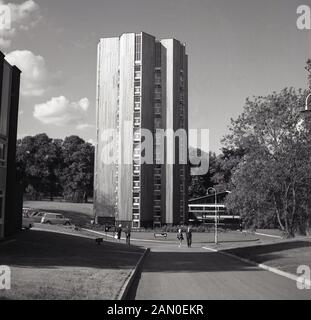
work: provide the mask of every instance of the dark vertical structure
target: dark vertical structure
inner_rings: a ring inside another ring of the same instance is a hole
[[[155,53],[155,37],[143,32],[139,35],[141,35],[142,50],[141,55],[141,70],[142,74],[141,81],[141,128],[146,128],[153,132],[154,128],[154,85]],[[154,170],[153,172],[154,165],[145,163],[141,165],[141,170],[140,211],[141,209],[140,222],[141,226],[149,227],[153,227],[153,207],[152,196],[154,192],[154,187],[153,180]],[[135,199],[134,197],[133,202],[134,204]]]
[[[0,167],[0,227],[0,238],[10,236],[20,231],[22,224],[22,186],[17,183],[16,168],[16,147],[18,120],[18,114],[20,82],[20,70],[15,66],[11,66],[8,62],[4,60],[4,54],[0,52],[0,101]]]

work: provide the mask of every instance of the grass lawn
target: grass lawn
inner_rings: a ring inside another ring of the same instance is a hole
[[[254,261],[258,263],[262,263],[293,274],[297,274],[297,267],[300,265],[306,265],[311,267],[311,240],[305,239],[301,240],[293,240],[283,241],[278,243],[274,243],[258,246],[247,247],[239,248],[232,249],[227,251],[238,256],[244,258]]]
[[[99,246],[93,239],[33,230],[24,232],[17,236],[14,242],[5,243],[0,245],[0,260],[2,265],[8,265],[12,270],[11,290],[0,291],[0,299],[115,299],[120,291],[122,286],[143,253],[143,249],[133,246],[129,247],[114,243],[105,243]]]
[[[45,211],[64,214],[65,217],[73,220],[73,224],[83,226],[90,223],[93,216],[93,203],[71,203],[67,202],[47,201],[24,201],[23,206]]]

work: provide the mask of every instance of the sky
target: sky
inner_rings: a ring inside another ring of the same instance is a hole
[[[53,138],[62,138],[76,133],[87,141],[94,142],[96,134],[95,124],[96,98],[96,58],[97,44],[100,38],[118,36],[125,32],[137,32],[144,31],[159,38],[174,38],[186,43],[189,60],[189,127],[210,129],[210,149],[218,153],[221,146],[221,139],[227,133],[231,118],[235,118],[242,112],[245,99],[254,95],[264,95],[288,86],[303,88],[307,86],[306,72],[304,68],[306,60],[311,57],[311,30],[298,30],[296,23],[298,17],[297,7],[303,4],[311,6],[311,0],[135,0],[36,0],[8,1],[0,0],[0,5],[7,4],[11,9],[12,29],[0,31],[0,49],[7,54],[7,60],[22,68],[22,79],[18,137],[45,132]]]

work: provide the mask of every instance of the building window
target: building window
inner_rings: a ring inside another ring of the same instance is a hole
[[[6,161],[6,145],[4,143],[0,143],[0,166],[4,166]]]
[[[139,228],[139,221],[133,221],[132,226],[133,224],[133,228]]]
[[[155,200],[161,200],[161,194],[156,194],[155,196]]]
[[[159,107],[156,106],[155,109],[155,115],[161,115],[161,106]]]
[[[139,208],[133,208],[133,214],[139,214]]]
[[[135,61],[139,61],[141,60],[142,44],[141,45],[142,38],[140,34],[137,34],[135,37]]]
[[[155,48],[155,65],[156,67],[160,67],[161,65],[161,43],[157,42],[156,41]]]
[[[136,79],[142,78],[141,77],[141,71],[135,71],[134,76]]]
[[[161,92],[155,92],[155,100],[161,100],[162,97]]]
[[[3,212],[4,208],[3,207],[4,203],[3,194],[4,196],[3,191],[0,190],[0,218],[1,220],[3,216]]]

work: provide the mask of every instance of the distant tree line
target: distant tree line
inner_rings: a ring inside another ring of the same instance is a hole
[[[279,92],[274,92],[266,96],[253,97],[252,99],[247,99],[242,114],[236,119],[231,121],[229,134],[224,137],[222,153],[216,156],[213,152],[207,155],[210,159],[210,171],[204,176],[191,177],[189,192],[189,197],[197,197],[205,194],[208,187],[212,186],[221,191],[227,190],[231,191],[226,200],[226,204],[229,210],[241,214],[245,226],[249,228],[256,228],[279,227],[289,238],[298,233],[305,235],[310,230],[311,212],[311,131],[301,112],[304,108],[306,96],[311,92],[311,60],[309,60],[306,67],[309,83],[309,90],[286,88]]]
[[[45,198],[52,200],[56,197],[62,197],[66,200],[76,202],[87,202],[89,197],[93,197],[94,163],[94,146],[77,136],[72,136],[68,137],[63,140],[50,138],[45,134],[40,134],[33,136],[27,136],[17,141],[17,164],[18,180],[23,184],[25,197],[32,200],[39,200]]]

